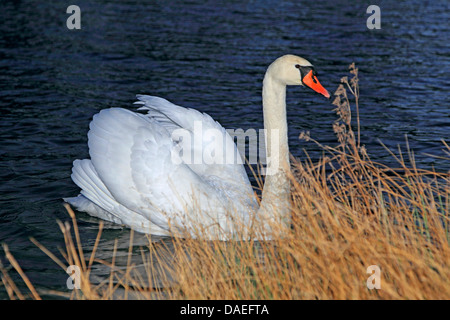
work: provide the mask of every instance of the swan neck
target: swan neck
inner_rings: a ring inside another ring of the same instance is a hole
[[[266,131],[266,152],[268,158],[278,157],[280,162],[278,168],[273,169],[281,169],[285,170],[289,168],[289,157],[287,117],[286,112],[286,85],[272,78],[270,74],[266,74],[263,84],[263,105],[264,127]]]
[[[273,229],[270,224],[277,225],[289,225],[290,219],[290,185],[288,175],[290,169],[288,139],[288,130],[286,114],[286,85],[275,79],[271,74],[269,69],[264,78],[262,95],[263,101],[264,126],[266,137],[266,154],[267,164],[265,181],[260,208],[258,212],[259,217],[265,220],[266,228]]]

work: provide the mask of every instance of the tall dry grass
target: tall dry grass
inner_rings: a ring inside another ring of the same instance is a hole
[[[316,163],[307,158],[304,162],[292,158],[292,226],[282,231],[283,238],[265,241],[238,241],[227,242],[176,238],[168,242],[150,242],[141,253],[145,271],[138,273],[131,259],[133,235],[131,231],[129,258],[126,269],[115,268],[115,256],[109,261],[98,260],[95,255],[102,231],[101,224],[99,234],[89,257],[85,257],[74,213],[67,207],[73,223],[59,223],[67,246],[62,253],[65,263],[33,239],[35,243],[65,270],[68,265],[77,265],[81,271],[81,289],[72,291],[70,298],[81,299],[141,298],[146,299],[450,299],[450,239],[449,232],[450,174],[420,169],[415,166],[413,153],[408,150],[408,158],[404,159],[401,152],[391,155],[398,160],[398,168],[391,168],[371,160],[360,140],[358,70],[353,63],[350,67],[351,78],[344,77],[335,93],[334,103],[338,117],[333,126],[339,142],[337,147],[322,146],[325,155]],[[28,295],[22,294],[2,266],[2,282],[11,298],[40,298],[38,290],[34,288],[10,252],[6,248],[7,258],[22,277],[30,291]],[[93,264],[102,264],[111,269],[110,276],[99,283],[93,284],[90,275]],[[369,289],[367,268],[374,265],[380,268],[381,289]],[[356,134],[352,125],[351,100],[356,105]],[[305,132],[299,138],[318,143]],[[446,152],[450,155],[450,148],[443,142]]]

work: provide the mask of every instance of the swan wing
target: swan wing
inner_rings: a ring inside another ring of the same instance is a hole
[[[148,95],[137,95],[138,101],[134,103],[142,106],[138,109],[147,111],[147,117],[155,120],[168,130],[171,135],[173,141],[177,143],[178,149],[183,151],[183,160],[192,170],[227,196],[232,198],[238,208],[241,204],[245,207],[257,208],[257,204],[240,155],[237,147],[229,133],[216,121],[210,116],[197,110],[178,106],[162,98]]]
[[[121,108],[112,108],[100,111],[92,120],[88,136],[88,143],[92,164],[99,178],[104,184],[113,199],[128,209],[144,217],[162,229],[167,230],[180,227],[194,230],[198,227],[207,228],[214,225],[226,226],[227,215],[223,197],[213,186],[205,181],[185,164],[181,162],[174,161],[172,157],[176,144],[171,138],[167,129],[153,118]]]

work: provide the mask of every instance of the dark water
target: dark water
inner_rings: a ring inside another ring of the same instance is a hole
[[[55,220],[68,220],[60,198],[76,195],[79,191],[70,178],[72,160],[87,158],[87,135],[89,121],[100,109],[112,107],[134,108],[135,94],[143,93],[161,96],[181,105],[207,112],[227,128],[262,128],[261,83],[266,67],[276,58],[288,52],[304,56],[316,65],[322,84],[333,93],[343,75],[347,75],[348,65],[355,61],[360,70],[361,104],[360,108],[362,140],[373,160],[395,166],[394,161],[377,141],[381,140],[392,149],[405,144],[405,134],[415,154],[418,166],[445,171],[450,169],[449,161],[431,157],[425,154],[443,156],[441,139],[450,139],[449,76],[449,1],[380,1],[382,30],[368,30],[366,25],[368,1],[262,1],[147,1],[75,1],[81,9],[81,30],[67,30],[66,25],[68,2],[3,1],[0,5],[0,242],[7,244],[33,283],[40,288],[66,290],[66,274],[28,240],[33,236],[54,252],[65,243]],[[312,136],[323,144],[336,145],[331,123],[337,118],[329,101],[300,88],[288,88],[288,110],[291,153],[300,158],[304,147],[316,159],[320,154],[314,145],[297,139],[301,130],[309,130]],[[101,246],[104,255],[112,250],[113,238],[123,239],[124,247],[128,246],[129,229],[110,228],[105,230]],[[81,235],[87,246],[94,242],[97,229],[96,220],[79,214]],[[0,286],[0,298],[8,297]],[[0,259],[6,264],[0,248]]]

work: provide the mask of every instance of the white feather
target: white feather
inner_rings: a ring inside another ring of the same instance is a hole
[[[194,121],[201,121],[205,128],[214,128],[223,134],[223,139],[232,140],[223,128],[209,116],[192,109],[186,109],[174,105],[164,99],[146,96],[139,97],[152,105],[145,105],[149,113],[145,115],[119,108],[106,109],[95,115],[90,125],[88,136],[89,152],[92,160],[74,161],[72,179],[82,189],[81,194],[96,206],[89,206],[84,199],[72,198],[68,201],[75,205],[78,209],[114,222],[119,221],[135,229],[142,230],[146,228],[148,233],[167,234],[183,235],[184,229],[195,230],[211,228],[216,230],[210,233],[220,238],[219,234],[230,233],[231,221],[238,219],[248,220],[249,211],[257,206],[242,164],[195,164],[177,163],[172,160],[172,156],[178,150],[170,132],[178,128],[189,130],[194,130]],[[193,146],[185,144],[186,150]],[[203,139],[200,134],[195,138]]]

